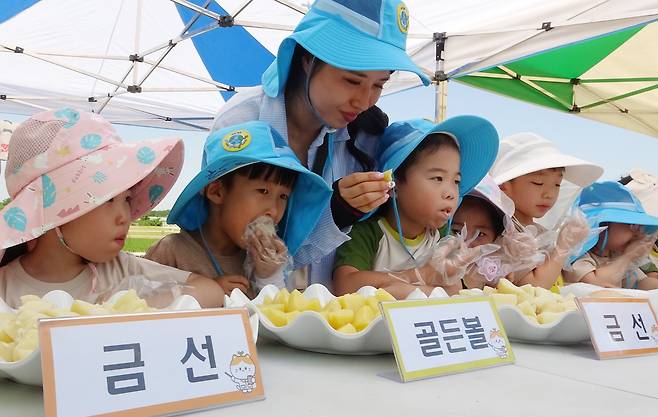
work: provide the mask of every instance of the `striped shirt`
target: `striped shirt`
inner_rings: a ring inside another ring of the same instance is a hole
[[[341,230],[334,223],[330,207],[327,206],[319,222],[295,255],[293,269],[308,266],[308,284],[321,283],[331,290],[334,258],[336,249],[349,239],[349,228]],[[255,120],[267,122],[288,142],[288,134],[284,94],[272,98],[264,94],[263,89],[259,86],[243,89],[226,103],[215,118],[213,130],[217,130],[228,126]],[[364,169],[348,150],[347,143],[349,136],[346,128],[334,130],[323,127],[309,148],[306,166],[312,168],[318,149],[324,141],[326,135],[333,140],[333,152],[327,159],[331,158],[331,165],[324,168],[323,177],[330,186],[339,178]],[[378,137],[360,132],[356,142],[362,151],[374,157]]]

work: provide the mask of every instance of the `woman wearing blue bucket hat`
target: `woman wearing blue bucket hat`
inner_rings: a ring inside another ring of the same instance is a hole
[[[583,212],[591,228],[595,230],[600,227],[606,227],[603,231],[587,240],[580,252],[572,263],[570,270],[564,270],[563,275],[567,282],[584,282],[605,287],[637,288],[646,290],[658,288],[658,279],[646,275],[639,267],[646,261],[658,232],[658,218],[647,214],[639,201],[628,188],[616,182],[596,182],[583,190],[574,204]]]
[[[392,71],[408,71],[416,73],[426,86],[431,81],[411,60],[405,51],[410,12],[400,0],[317,0],[289,37],[281,43],[275,60],[263,75],[261,87],[246,90],[233,97],[222,109],[216,119],[214,129],[249,120],[266,120],[279,132],[303,163],[324,178],[335,190],[331,203],[309,238],[294,257],[296,266],[308,266],[308,281],[330,285],[334,250],[349,238],[344,232],[362,216],[385,202],[391,186],[379,172],[358,172],[374,170],[373,156],[377,137],[388,123],[386,116],[374,107]],[[365,117],[375,118],[376,123],[361,129],[352,128]]]

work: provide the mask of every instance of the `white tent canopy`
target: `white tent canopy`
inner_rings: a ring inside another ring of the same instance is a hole
[[[302,17],[309,3],[296,0],[84,0],[14,0],[26,6],[0,13],[0,112],[30,114],[43,109],[71,106],[99,112],[114,122],[158,127],[200,129],[208,127],[227,96],[226,91],[257,83],[259,75],[276,53],[278,45]],[[412,17],[407,50],[421,67],[438,81],[479,70],[551,49],[658,19],[658,5],[655,0],[553,0],[467,0],[460,2],[444,0],[407,0]],[[417,77],[399,73],[386,85],[389,92],[417,86]],[[254,54],[260,58],[255,62],[248,61]]]

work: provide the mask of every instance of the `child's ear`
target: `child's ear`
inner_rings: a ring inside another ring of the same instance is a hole
[[[225,197],[227,191],[225,185],[220,181],[214,181],[207,185],[204,191],[205,197],[210,201],[215,204],[222,204]]]
[[[499,185],[500,190],[504,192],[505,194],[509,194],[510,190],[510,181],[507,181]]]

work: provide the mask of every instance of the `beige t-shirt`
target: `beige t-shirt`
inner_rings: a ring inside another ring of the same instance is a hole
[[[563,276],[567,282],[573,283],[581,281],[583,277],[589,273],[594,271],[599,267],[603,266],[612,261],[610,257],[599,256],[587,251],[587,253],[575,261],[572,265],[572,271],[563,270]],[[638,267],[626,272],[626,276],[622,281],[622,287],[627,288],[634,288],[639,281],[646,278],[646,274]]]
[[[188,231],[182,230],[180,233],[171,234],[166,236],[149,248],[144,257],[156,262],[183,270],[195,273],[208,277],[218,277],[211,261],[202,245]],[[245,275],[244,264],[246,253],[242,250],[235,255],[231,256],[224,256],[214,253],[213,254],[225,275]]]
[[[24,269],[19,258],[0,268],[0,296],[11,308],[17,308],[20,304],[20,297],[27,294],[42,296],[53,290],[62,290],[68,292],[73,298],[95,303],[101,293],[105,292],[119,284],[123,279],[129,276],[142,275],[149,280],[163,282],[173,281],[178,282],[185,282],[191,273],[186,272],[150,261],[125,252],[120,252],[118,256],[108,262],[95,265],[98,275],[95,290],[92,291],[94,275],[91,268],[84,268],[79,275],[64,283],[51,283],[41,281],[29,275]]]

